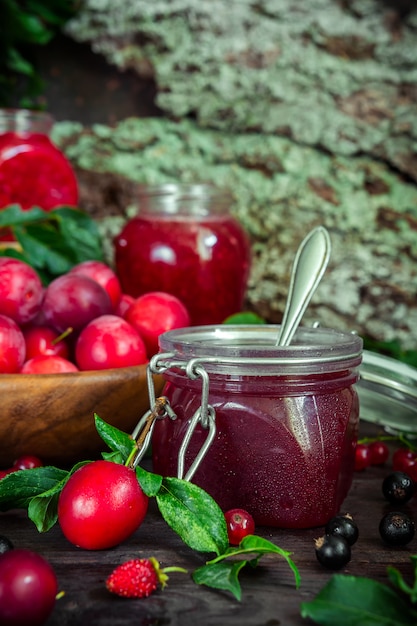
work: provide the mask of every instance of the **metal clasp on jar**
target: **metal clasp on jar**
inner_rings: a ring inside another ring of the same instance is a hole
[[[151,409],[144,414],[133,431],[131,436],[136,443],[136,452],[130,463],[131,467],[135,468],[139,463],[143,457],[150,443],[155,425],[157,419],[161,419],[168,416],[172,419],[176,418],[175,412],[173,411],[167,398],[162,396],[155,399]]]
[[[178,453],[177,477],[187,481],[191,480],[209,449],[216,434],[215,413],[214,407],[209,404],[209,377],[207,372],[197,359],[185,362],[172,359],[173,353],[156,354],[151,360],[147,369],[148,392],[151,409],[144,414],[131,435],[137,445],[137,451],[131,463],[132,467],[136,467],[144,455],[150,443],[157,419],[169,418],[176,419],[176,415],[170,404],[168,399],[163,396],[156,399],[152,375],[164,373],[168,369],[175,367],[183,369],[191,380],[202,378],[202,391],[201,404],[192,417]],[[184,477],[184,467],[186,453],[195,430],[199,424],[209,432]]]

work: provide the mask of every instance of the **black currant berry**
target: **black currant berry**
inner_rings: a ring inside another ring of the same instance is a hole
[[[2,554],[14,548],[14,547],[11,541],[6,537],[2,535],[0,535],[0,554]]]
[[[388,545],[394,547],[406,546],[413,538],[415,533],[415,528],[414,523],[409,516],[402,512],[394,511],[386,514],[381,520],[379,526],[380,535],[383,541]]]
[[[359,531],[357,525],[349,514],[344,515],[338,515],[329,520],[325,527],[325,533],[328,535],[340,536],[344,538],[351,547],[357,540],[359,535]]]
[[[325,568],[335,570],[340,569],[346,565],[351,559],[351,549],[346,539],[341,536],[331,535],[325,535],[315,541],[315,550],[317,559]]]
[[[384,478],[382,485],[382,491],[384,496],[390,503],[397,504],[403,504],[409,501],[414,494],[414,483],[408,474],[401,471],[395,471]]]

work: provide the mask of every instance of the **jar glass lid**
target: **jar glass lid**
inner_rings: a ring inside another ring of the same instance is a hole
[[[325,328],[298,328],[293,340],[289,346],[275,346],[280,326],[270,325],[209,325],[185,328],[169,331],[160,336],[159,343],[162,353],[171,354],[175,359],[187,362],[191,360],[204,363],[208,371],[214,366],[218,372],[223,368],[229,373],[232,369],[242,374],[263,375],[268,373],[272,375],[311,374],[336,371],[346,368],[356,368],[361,363],[362,339],[352,333],[345,333]]]
[[[393,358],[366,350],[364,350],[362,363],[360,367],[360,378],[357,384],[360,403],[360,415],[363,420],[384,426],[391,431],[399,431],[417,434],[417,369]]]

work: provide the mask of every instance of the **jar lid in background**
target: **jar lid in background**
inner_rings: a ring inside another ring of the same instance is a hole
[[[401,431],[417,435],[417,369],[393,358],[369,351],[364,349],[362,363],[360,367],[360,378],[357,384],[360,403],[360,416],[363,420],[384,426],[388,430],[392,432]]]

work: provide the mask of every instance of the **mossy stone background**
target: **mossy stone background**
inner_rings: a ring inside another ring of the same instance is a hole
[[[82,206],[97,216],[108,241],[108,253],[111,258],[111,237],[135,210],[136,184],[172,181],[211,181],[231,188],[235,198],[233,209],[246,227],[253,241],[254,261],[246,306],[274,323],[281,319],[293,256],[301,239],[315,225],[324,224],[330,232],[333,249],[329,269],[305,316],[305,324],[318,320],[321,324],[354,331],[381,341],[399,340],[406,349],[417,350],[417,11],[415,2],[306,0],[191,0],[116,2],[112,0],[84,0],[80,13],[67,26],[64,37],[41,52],[40,60],[47,83],[48,104],[58,119],[53,138],[63,146],[79,174]],[[81,50],[85,62],[73,64]]]

